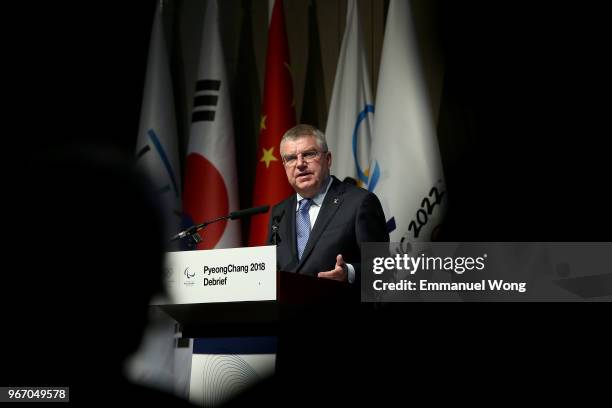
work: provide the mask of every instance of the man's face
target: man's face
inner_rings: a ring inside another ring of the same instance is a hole
[[[322,151],[317,145],[315,136],[306,135],[302,136],[295,140],[287,140],[281,146],[281,156],[283,157],[285,170],[287,175],[288,181],[297,193],[306,198],[313,198],[320,190],[324,181],[329,175],[331,164],[331,153]]]

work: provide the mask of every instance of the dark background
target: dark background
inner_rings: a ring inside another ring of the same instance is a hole
[[[493,5],[482,2],[454,3],[442,7],[444,53],[448,56],[448,103],[441,104],[449,120],[441,120],[440,133],[463,131],[470,142],[465,155],[454,163],[445,163],[452,215],[452,234],[461,240],[574,241],[609,240],[610,212],[604,203],[609,145],[605,112],[608,107],[609,62],[604,61],[605,38],[609,35],[602,17],[604,13],[593,4],[540,2],[536,5],[525,2],[497,2]]]
[[[439,131],[450,204],[445,236],[448,240],[477,241],[609,241],[611,220],[607,195],[609,168],[609,64],[604,60],[610,37],[604,9],[596,2],[459,2],[436,2],[441,48],[446,62]],[[41,228],[26,241],[14,242],[7,233],[9,253],[14,257],[25,254],[53,237],[43,228],[45,217],[53,217],[42,208],[39,213],[20,213],[19,197],[11,196],[11,183],[17,183],[30,152],[79,140],[107,140],[129,154],[134,150],[154,1],[140,2],[13,2],[3,6],[4,78],[3,168],[6,182],[4,198],[13,212],[6,213],[5,232],[18,231],[23,217],[40,219]],[[609,320],[596,305],[511,305],[401,305],[376,319],[367,319],[353,332],[360,340],[344,343],[341,347],[355,347],[355,356],[366,350],[392,354],[416,369],[441,377],[448,372],[459,378],[471,367],[480,368],[476,382],[484,383],[487,373],[517,368],[523,380],[541,378],[574,382],[578,373],[588,379],[592,363],[605,363],[609,336],[603,332]],[[452,359],[415,357],[414,350],[454,353]],[[392,363],[382,363],[376,372],[388,373]],[[525,355],[536,356],[527,363]]]

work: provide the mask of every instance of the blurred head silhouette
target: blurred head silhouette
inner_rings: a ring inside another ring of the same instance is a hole
[[[98,386],[100,377],[108,384],[123,381],[121,374],[123,360],[138,347],[147,319],[147,311],[151,297],[162,290],[161,270],[163,250],[161,221],[147,179],[136,171],[131,159],[108,147],[91,145],[74,147],[33,156],[24,165],[24,171],[15,189],[14,205],[16,213],[8,223],[17,234],[12,253],[18,261],[3,287],[12,298],[2,308],[12,330],[8,346],[3,351],[12,355],[14,360],[6,374],[12,385],[69,385],[75,398]]]

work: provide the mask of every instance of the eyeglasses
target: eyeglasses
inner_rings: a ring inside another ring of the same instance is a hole
[[[301,155],[302,157],[302,162],[309,163],[320,157],[324,153],[328,152],[320,151],[313,150],[309,151],[303,152],[297,155],[289,155],[283,156],[283,161],[286,166],[291,167],[295,166],[297,164],[298,156]]]

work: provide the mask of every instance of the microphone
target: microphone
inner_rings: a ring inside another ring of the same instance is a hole
[[[271,226],[272,232],[272,244],[277,246],[280,241],[280,236],[279,238],[278,232],[279,224],[283,217],[285,212],[284,208],[280,214],[280,215],[273,217],[272,222],[272,228]]]
[[[248,217],[253,215],[267,212],[269,209],[269,205],[266,205],[232,212],[228,215],[217,218],[188,228],[171,237],[170,241],[173,241],[189,237],[192,238],[191,243],[196,244],[202,240],[198,233],[202,229],[211,224],[222,220],[229,219],[233,220]]]
[[[232,220],[247,217],[258,214],[268,212],[269,208],[269,204],[265,206],[255,207],[237,211],[230,213],[229,218]]]

